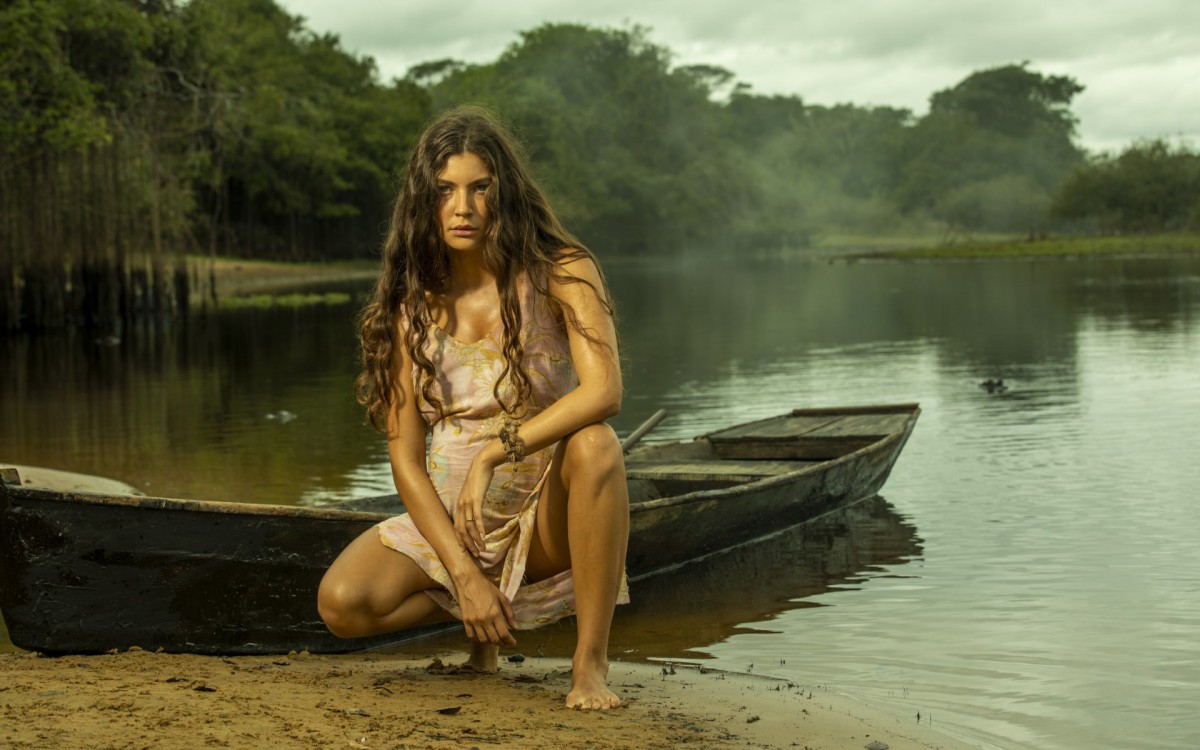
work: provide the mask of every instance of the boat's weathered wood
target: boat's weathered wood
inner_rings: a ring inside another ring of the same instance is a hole
[[[712,441],[728,442],[749,439],[765,440],[774,438],[793,440],[839,420],[840,415],[829,415],[827,416],[792,416],[776,417],[711,433],[707,436]]]
[[[915,422],[915,413],[902,431],[890,435],[872,445],[827,461],[815,462],[806,469],[727,488],[700,491],[647,501],[631,509],[631,532],[627,563],[631,575],[646,570],[655,570],[730,546],[730,540],[747,541],[821,515],[859,499],[876,494],[882,487]]]
[[[886,413],[914,414],[919,411],[919,403],[912,403],[872,405],[863,406],[806,408],[793,409],[791,413],[794,416],[812,416],[835,415],[835,416]]]
[[[268,512],[199,512],[177,503],[118,502],[123,498],[23,489],[0,496],[4,524],[0,528],[0,603],[14,643],[24,648],[52,652],[97,651],[131,646],[203,653],[251,653],[280,651],[280,629],[285,626],[292,648],[317,651],[346,650],[346,643],[330,634],[318,618],[315,607],[317,586],[326,569],[347,544],[380,519],[369,514],[330,511],[287,514]]]
[[[842,415],[830,414],[812,415],[806,414],[778,417],[713,433],[708,436],[716,455],[723,459],[830,459],[853,452],[869,445],[904,427],[912,412]]]
[[[844,416],[803,435],[804,439],[813,439],[831,437],[872,437],[879,439],[902,428],[909,415],[905,414],[873,414],[869,415],[852,415]]]
[[[654,480],[748,482],[766,477],[783,475],[803,468],[815,462],[806,461],[710,460],[690,459],[692,460],[629,462],[625,465],[628,478]]]
[[[660,408],[621,443],[623,453],[627,454],[653,429],[667,417],[667,411]]]
[[[667,461],[684,459],[693,460],[708,460],[713,461],[717,458],[707,437],[701,436],[692,441],[680,442],[668,442],[645,444],[640,445],[626,457],[626,465],[631,462],[663,460]]]
[[[406,509],[403,502],[397,494],[357,498],[337,503],[334,507],[340,510],[382,514],[389,517],[406,513]]]
[[[204,653],[273,653],[305,648],[328,652],[352,650],[397,641],[396,635],[351,640],[336,639],[324,628],[315,611],[316,588],[327,566],[348,543],[380,520],[399,511],[395,496],[360,503],[354,511],[62,492],[0,484],[0,602],[13,642],[20,647],[55,653],[97,651],[132,646]],[[702,436],[694,441],[640,447],[630,454],[631,532],[627,564],[631,576],[642,577],[766,535],[874,494],[880,489],[920,413],[914,407],[788,415]],[[831,454],[826,461],[796,460],[797,446],[825,445]],[[740,433],[744,456],[728,461],[717,458],[722,449],[736,453],[739,441],[721,437]],[[886,427],[891,431],[856,450],[852,443]],[[775,446],[786,460],[774,460],[768,453]]]

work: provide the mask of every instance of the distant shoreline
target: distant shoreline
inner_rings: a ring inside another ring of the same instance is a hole
[[[1074,260],[1099,258],[1108,259],[1153,259],[1187,257],[1200,257],[1200,234],[1173,233],[1145,235],[1050,237],[1041,239],[977,242],[970,242],[845,254],[830,256],[832,260],[901,262],[906,261],[964,261],[1053,259]]]
[[[914,244],[930,238],[915,238],[911,245],[902,238],[859,238],[849,247],[842,247],[843,240],[827,246],[815,246],[801,253],[814,260],[833,262],[883,262],[1039,260],[1083,260],[1090,259],[1139,260],[1188,257],[1200,257],[1200,234],[1173,233],[1145,235],[1049,237],[1035,240],[1017,239],[998,239],[940,244]],[[187,256],[188,272],[204,291],[208,288],[210,270],[215,283],[218,300],[285,293],[313,285],[374,279],[379,271],[378,261],[322,261],[295,262],[219,257]],[[613,257],[613,263],[632,259]]]

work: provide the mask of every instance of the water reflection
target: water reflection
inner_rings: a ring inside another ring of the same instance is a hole
[[[5,414],[0,433],[0,456],[7,461],[121,478],[151,494],[218,500],[292,503],[312,483],[336,485],[351,465],[371,462],[378,453],[349,389],[356,370],[352,304],[247,310],[224,312],[157,330],[149,326],[127,331],[118,344],[98,343],[73,332],[36,337],[18,336],[0,341],[0,392]],[[291,422],[268,417],[285,410],[297,416]]]
[[[628,387],[634,407],[649,414],[653,403],[677,392],[681,384],[725,377],[733,370],[753,374],[784,358],[797,376],[820,365],[829,349],[843,352],[890,343],[899,355],[918,348],[935,359],[938,369],[980,381],[993,376],[1027,383],[1046,378],[1060,384],[1078,377],[1078,336],[1086,321],[1168,332],[1191,329],[1200,299],[1200,258],[1154,261],[1037,262],[837,265],[753,260],[737,264],[676,266],[648,263],[618,266],[609,273],[624,320],[623,341],[631,372]],[[1014,408],[1037,409],[1037,388],[1009,396]]]
[[[660,658],[707,658],[707,654],[693,650],[724,641],[734,634],[750,632],[776,632],[770,622],[785,611],[823,605],[810,598],[835,590],[849,590],[865,585],[873,577],[898,574],[892,569],[922,555],[922,548],[915,529],[883,498],[876,497],[782,532],[766,540],[734,549],[667,574],[634,584],[634,601],[622,611],[614,642],[619,650]]]

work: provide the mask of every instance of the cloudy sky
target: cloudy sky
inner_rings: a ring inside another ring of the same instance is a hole
[[[708,63],[729,68],[756,93],[795,93],[811,104],[843,103],[901,106],[922,114],[933,91],[951,86],[975,70],[1027,59],[1038,72],[1071,75],[1087,88],[1075,101],[1082,143],[1092,149],[1117,149],[1136,139],[1151,137],[1186,138],[1194,146],[1200,145],[1200,0],[698,0],[591,0],[572,4],[547,0],[460,0],[453,2],[398,0],[279,0],[289,12],[306,17],[311,30],[338,33],[347,49],[375,57],[383,77],[401,76],[414,63],[450,57],[470,62],[490,62],[523,31],[545,22],[579,22],[601,26],[643,25],[651,28],[650,40],[672,49],[679,64]]]

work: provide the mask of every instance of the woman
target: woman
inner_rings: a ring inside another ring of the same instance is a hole
[[[385,521],[353,541],[328,570],[319,590],[318,608],[330,631],[341,637],[366,636],[453,618],[460,618],[472,643],[469,665],[495,672],[500,644],[516,644],[512,633],[576,614],[578,630],[568,707],[608,710],[621,702],[607,687],[607,643],[615,604],[629,601],[623,571],[628,532],[628,501],[621,447],[605,420],[619,412],[622,386],[613,313],[605,281],[591,253],[560,224],[530,174],[512,137],[484,110],[467,107],[451,111],[430,124],[416,145],[394,210],[375,296],[360,318],[364,371],[358,382],[359,397],[375,427],[386,434],[394,481],[409,513]]]

